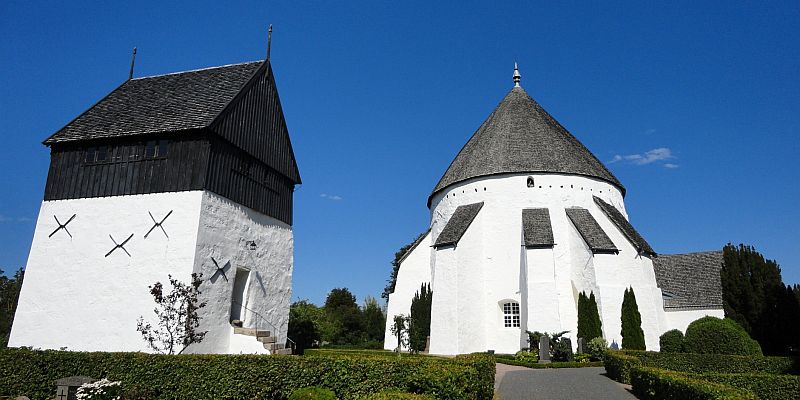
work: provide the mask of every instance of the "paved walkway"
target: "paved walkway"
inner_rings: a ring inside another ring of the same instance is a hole
[[[526,399],[547,400],[571,400],[575,399],[588,400],[636,400],[635,396],[628,391],[625,386],[616,382],[604,375],[605,371],[603,367],[585,368],[535,369],[507,365],[498,363],[494,389],[498,392],[501,400],[522,400]]]

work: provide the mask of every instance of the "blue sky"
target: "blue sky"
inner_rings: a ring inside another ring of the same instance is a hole
[[[785,282],[800,283],[800,188],[798,176],[800,109],[800,2],[674,2],[661,6],[632,3],[476,2],[98,2],[25,2],[7,0],[0,3],[0,115],[0,267],[7,272],[25,264],[45,182],[50,153],[40,142],[126,79],[132,47],[138,46],[136,77],[260,59],[265,53],[267,24],[274,24],[272,59],[282,101],[304,184],[296,191],[294,296],[321,303],[331,287],[349,287],[361,301],[366,295],[378,296],[386,282],[394,252],[426,228],[429,216],[425,200],[455,154],[511,87],[512,62],[519,61],[525,89],[602,160],[627,187],[626,205],[633,223],[659,253],[720,249],[727,242],[751,244],[781,265]]]

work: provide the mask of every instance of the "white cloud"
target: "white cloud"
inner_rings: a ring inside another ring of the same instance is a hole
[[[642,154],[616,155],[608,162],[613,163],[621,161],[626,161],[636,165],[645,165],[660,161],[670,160],[676,158],[672,154],[669,148],[662,147],[649,150]],[[674,167],[666,167],[670,169]],[[675,164],[669,164],[676,166]]]
[[[324,193],[320,194],[320,197],[330,200],[335,201],[340,201],[344,199],[340,196],[336,195],[332,195]]]
[[[672,163],[666,163],[663,165],[665,168],[672,169],[679,168],[679,165]]]

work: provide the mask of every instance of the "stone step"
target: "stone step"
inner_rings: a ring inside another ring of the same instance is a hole
[[[292,350],[288,348],[284,349],[281,349],[275,350],[271,353],[274,355],[290,355],[292,354]]]
[[[238,334],[257,337],[270,336],[272,332],[265,330],[260,330],[256,328],[248,328],[234,327],[234,334]]]
[[[261,337],[257,337],[257,340],[263,343],[272,343],[276,342],[276,337],[272,336],[259,336]]]
[[[268,350],[273,351],[286,348],[284,344],[274,343],[264,343],[264,348]]]

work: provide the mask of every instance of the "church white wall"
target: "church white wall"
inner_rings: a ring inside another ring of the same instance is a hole
[[[690,310],[670,311],[664,312],[667,323],[665,330],[677,329],[685,334],[689,324],[698,319],[708,316],[720,318],[724,318],[724,309],[704,309],[694,310],[688,309]]]
[[[631,244],[596,205],[591,196],[595,195],[616,206],[622,213],[626,213],[622,196],[618,189],[604,181],[578,176],[551,174],[519,174],[477,178],[450,187],[433,198],[431,204],[431,242],[435,241],[457,206],[483,201],[484,205],[476,220],[481,219],[480,228],[473,224],[455,250],[437,250],[433,260],[434,313],[445,318],[441,325],[451,324],[472,332],[471,338],[459,336],[457,341],[438,343],[432,332],[431,349],[440,354],[452,354],[493,349],[499,352],[513,352],[524,346],[524,329],[544,331],[568,330],[575,346],[577,329],[577,295],[582,290],[595,292],[608,340],[619,340],[619,316],[624,288],[633,285],[642,316],[648,349],[658,349],[658,336],[665,330],[660,290],[656,286],[650,259],[638,257]],[[621,251],[619,255],[593,255],[566,216],[564,209],[573,206],[588,208]],[[521,209],[547,207],[550,211],[556,246],[551,250],[536,249],[520,251]],[[503,299],[522,301],[526,325],[512,334],[502,327],[502,311],[498,306]],[[458,295],[483,303],[485,329],[477,329],[474,323],[467,323]],[[463,273],[459,282],[483,282],[482,287],[472,285],[470,292],[448,287],[448,299],[438,298],[439,279],[449,279]],[[476,244],[482,252],[478,257],[459,257],[453,254],[469,247],[463,240],[476,233],[482,237]],[[446,311],[458,306],[458,316],[446,316]],[[534,177],[534,188],[527,187],[527,176]],[[557,299],[557,312],[553,310],[553,293]],[[548,309],[545,313],[536,314],[537,309]],[[474,290],[481,290],[482,300]],[[548,262],[552,263],[552,280]]]
[[[251,342],[260,345],[253,336],[231,335],[230,322],[234,283],[237,268],[250,271],[245,297],[248,310],[244,314],[244,326],[268,330],[278,337],[278,343],[283,343],[286,339],[293,267],[293,234],[291,226],[210,192],[205,192],[202,197],[202,205],[199,216],[196,252],[193,271],[202,273],[205,280],[201,288],[208,304],[203,310],[202,330],[208,330],[204,341],[189,348],[188,352],[211,353],[252,353]],[[226,272],[227,280],[219,276],[211,280],[216,268],[212,262],[211,256],[221,265],[231,264]],[[248,241],[256,241],[256,250],[250,250],[247,245]]]
[[[395,315],[402,314],[409,317],[412,299],[420,289],[422,283],[431,283],[431,274],[430,265],[431,251],[430,233],[428,233],[400,264],[394,292],[389,295],[387,306],[387,316],[384,345],[384,349],[391,350],[396,349],[398,344],[396,336],[392,334],[391,329]]]
[[[65,349],[80,351],[147,351],[146,345],[136,327],[138,317],[152,318],[154,303],[147,287],[157,281],[168,282],[168,273],[188,283],[194,261],[202,196],[200,191],[49,201],[42,202],[37,222],[9,345],[13,347],[26,346],[45,349]],[[146,239],[142,236],[153,226],[148,210],[159,222],[171,209],[173,213],[163,224],[169,238],[157,227]],[[131,234],[135,235],[125,246],[131,257],[119,248],[106,258],[106,253],[114,247],[109,234],[120,244]],[[72,237],[62,230],[48,237],[57,227],[54,215],[63,223],[75,214],[75,219],[67,225]]]

